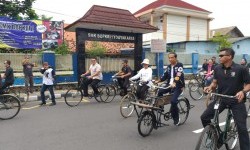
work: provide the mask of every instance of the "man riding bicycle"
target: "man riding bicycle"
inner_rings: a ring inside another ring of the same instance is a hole
[[[97,59],[96,58],[92,58],[91,60],[91,64],[88,71],[80,76],[82,77],[86,76],[86,78],[83,82],[83,88],[84,94],[83,96],[87,97],[89,96],[88,91],[88,85],[90,84],[92,87],[94,91],[95,96],[96,95],[99,94],[97,87],[98,83],[103,79],[101,68],[101,66],[97,63]]]
[[[158,94],[158,96],[163,96],[163,94],[171,92],[173,95],[171,98],[171,114],[175,125],[179,125],[179,112],[177,104],[178,102],[178,98],[182,91],[185,86],[184,75],[183,68],[183,64],[178,62],[177,59],[177,54],[173,52],[170,52],[168,55],[169,60],[170,64],[167,68],[163,75],[158,82],[157,80],[156,83],[160,82],[167,81],[167,85],[169,85],[172,87],[168,89],[159,89]]]
[[[236,123],[239,136],[240,150],[249,150],[250,148],[248,131],[247,130],[247,113],[245,104],[246,98],[246,94],[250,89],[250,78],[249,73],[247,68],[238,64],[234,63],[233,58],[234,60],[235,51],[230,48],[222,48],[219,53],[220,64],[215,67],[214,72],[214,78],[210,86],[204,88],[204,92],[209,93],[213,91],[217,88],[217,93],[220,94],[228,95],[232,96],[236,96],[237,100],[233,99],[225,99],[227,98],[222,99],[221,103],[218,108],[221,113],[226,107],[230,107],[232,111],[234,120],[235,124]],[[202,114],[200,118],[202,123],[203,127],[205,127],[210,124],[213,117],[215,113],[214,106],[216,102],[215,100],[209,104],[207,108]]]
[[[14,84],[14,75],[13,70],[10,66],[11,62],[10,60],[6,60],[4,63],[6,70],[3,76],[3,80],[4,79],[6,80],[3,82],[1,87],[0,88],[0,94],[3,94],[4,90],[5,89],[9,86]]]
[[[121,90],[122,88],[124,92],[123,95],[126,95],[127,94],[127,90],[129,83],[129,78],[130,78],[132,74],[132,70],[128,64],[128,60],[126,59],[125,58],[122,62],[123,67],[122,68],[119,72],[114,75],[119,76],[119,78],[117,78],[118,83],[121,88]]]

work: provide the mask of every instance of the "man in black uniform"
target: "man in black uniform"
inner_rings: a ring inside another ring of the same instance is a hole
[[[4,63],[6,68],[5,75],[4,73],[3,79],[4,79],[6,80],[2,83],[2,87],[0,89],[0,94],[2,94],[5,88],[13,84],[14,82],[14,75],[13,70],[10,66],[11,62],[10,60],[6,60]]]
[[[218,93],[227,95],[236,96],[238,100],[232,99],[223,99],[219,107],[219,111],[222,112],[227,105],[232,109],[233,115],[234,120],[237,126],[239,136],[240,150],[250,150],[249,141],[249,137],[246,124],[247,113],[245,105],[246,96],[246,92],[250,91],[250,79],[248,71],[246,68],[240,65],[233,62],[234,55],[235,53],[233,49],[227,48],[221,49],[219,54],[220,64],[215,67],[214,74],[214,78],[210,86],[204,88],[204,92],[209,92],[214,91],[218,86]],[[201,119],[203,127],[207,126],[211,121],[214,115],[214,110],[215,100],[209,104],[209,105],[202,115],[201,114]]]
[[[177,54],[173,52],[170,52],[168,55],[170,65],[168,65],[167,69],[164,73],[163,75],[157,83],[159,82],[166,81],[167,81],[167,85],[169,85],[173,88],[167,89],[160,89],[158,92],[158,96],[163,96],[163,94],[171,92],[173,92],[173,96],[171,98],[171,114],[175,125],[179,125],[179,112],[177,104],[178,102],[178,98],[182,91],[185,86],[184,75],[183,68],[183,64],[178,62],[177,59]]]
[[[121,95],[125,95],[127,94],[127,90],[129,83],[129,78],[131,77],[132,73],[132,69],[131,69],[129,65],[128,67],[128,60],[126,59],[125,58],[122,62],[123,68],[122,66],[121,72],[120,70],[117,74],[116,72],[116,76],[120,76],[117,79],[119,84],[121,88],[122,90],[123,88],[124,93]]]

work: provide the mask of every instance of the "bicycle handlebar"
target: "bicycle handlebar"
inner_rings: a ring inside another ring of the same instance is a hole
[[[234,96],[227,95],[215,93],[211,93],[210,92],[211,96],[217,96],[226,98],[235,99],[238,97]]]
[[[166,87],[162,87],[153,85],[152,87],[158,89],[168,89],[172,87],[170,86]]]

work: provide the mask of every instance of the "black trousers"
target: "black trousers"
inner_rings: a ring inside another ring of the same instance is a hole
[[[0,88],[0,93],[1,95],[4,91],[4,89],[5,89],[9,86],[13,85],[13,83],[5,82],[3,82]]]
[[[127,90],[129,83],[129,78],[117,78],[118,83],[121,88],[122,90],[123,88],[124,93],[127,94]]]
[[[243,102],[239,103],[235,100],[229,99],[224,99],[226,100],[222,100],[220,105],[219,108],[219,112],[221,112],[228,106],[231,108],[233,115],[234,120],[237,126],[239,137],[240,149],[243,150],[250,150],[249,137],[247,129],[247,121],[246,123],[247,114],[246,107],[244,103]],[[211,123],[211,119],[213,118],[215,113],[214,106],[216,102],[217,101],[213,101],[213,102],[209,104],[208,108],[205,110],[201,116],[201,119],[203,127],[204,127]]]
[[[146,99],[146,95],[149,88],[146,84],[141,84],[143,85],[138,84],[137,87],[136,94],[138,99],[145,100]]]
[[[163,94],[169,93],[173,93],[172,97],[171,98],[171,105],[170,109],[171,115],[174,121],[178,121],[179,119],[179,113],[178,102],[178,98],[182,92],[182,89],[180,88],[171,88],[167,89],[159,89],[158,94],[158,96],[163,96]]]
[[[97,86],[98,84],[101,80],[97,79],[87,79],[83,81],[83,85],[81,86],[83,86],[83,90],[85,95],[88,95],[88,85],[90,84],[93,89],[95,94],[99,93],[98,92]]]

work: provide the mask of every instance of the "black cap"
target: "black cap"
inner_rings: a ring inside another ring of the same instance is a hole
[[[126,59],[121,60],[125,63],[128,63],[128,60]]]

